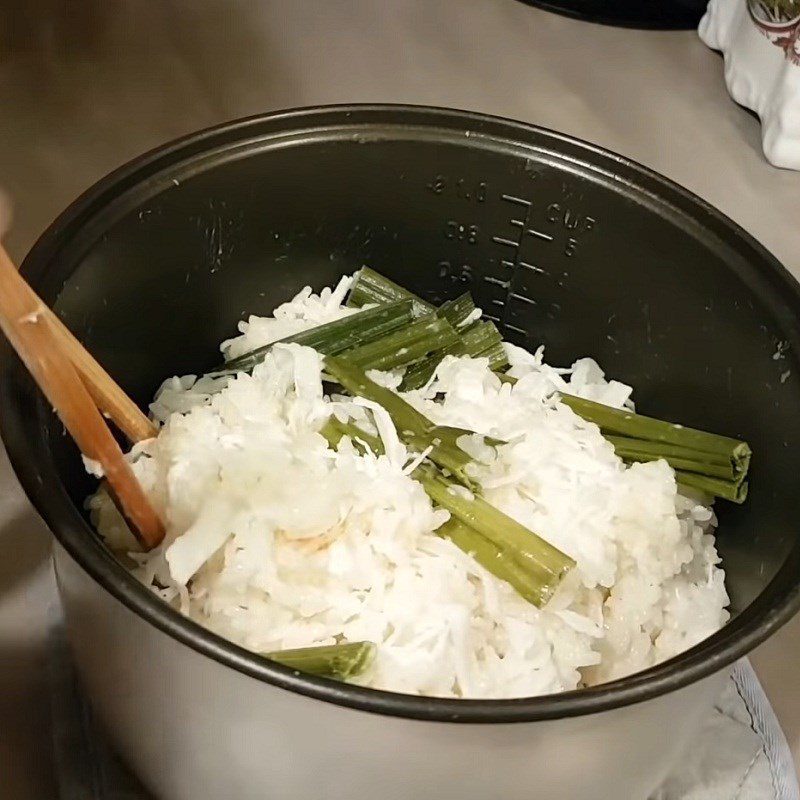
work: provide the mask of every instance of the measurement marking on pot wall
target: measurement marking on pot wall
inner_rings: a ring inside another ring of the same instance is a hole
[[[531,215],[534,205],[532,201],[507,194],[501,194],[501,199],[517,207],[523,207],[526,211],[521,219],[518,212],[510,216],[508,224],[520,231],[516,240],[506,236],[495,235],[491,238],[493,242],[504,247],[514,248],[514,257],[500,259],[500,265],[511,272],[506,280],[492,276],[485,276],[483,281],[504,290],[504,297],[500,299],[491,299],[491,305],[504,309],[498,322],[506,331],[525,335],[524,330],[509,323],[510,305],[515,302],[531,306],[537,305],[536,301],[526,295],[516,278],[520,270],[544,275],[548,274],[545,270],[520,258],[520,251],[524,237],[529,236],[537,240],[552,243],[555,237],[539,230],[531,225]]]
[[[501,197],[504,200],[509,202],[514,203],[528,207],[532,204],[531,201],[521,198],[506,194],[502,194]]]
[[[519,243],[506,238],[497,236],[493,236],[492,241],[498,244],[515,248],[519,248]]]
[[[509,332],[522,333],[522,329],[513,325],[516,314],[532,306],[543,308],[547,305],[538,296],[536,276],[556,277],[561,272],[560,259],[580,257],[585,236],[593,234],[598,224],[597,218],[584,213],[582,195],[577,196],[563,188],[561,198],[554,202],[554,197],[529,199],[510,193],[488,191],[488,182],[480,179],[440,175],[426,184],[426,188],[435,195],[449,198],[453,216],[445,219],[443,233],[450,245],[459,248],[448,260],[439,262],[439,277],[466,289],[479,281],[489,294],[484,306],[499,316],[483,315]],[[465,251],[487,239],[503,250],[491,262],[494,266],[489,269],[473,266],[473,257]],[[476,215],[476,202],[490,207],[498,202],[508,211],[497,216]],[[487,230],[485,226],[491,217],[493,225],[501,224],[506,230]],[[535,243],[547,243],[554,246],[556,250],[538,248]],[[564,288],[564,281],[556,280],[557,287]],[[555,288],[549,284],[543,296]],[[454,199],[461,205],[451,205]],[[485,270],[496,274],[485,274]]]
[[[548,274],[547,271],[537,266],[521,260],[516,263],[520,267],[527,270],[542,274]]]
[[[485,276],[484,281],[491,284],[499,286],[505,289],[509,287],[510,281],[505,281],[495,277],[491,276]]]

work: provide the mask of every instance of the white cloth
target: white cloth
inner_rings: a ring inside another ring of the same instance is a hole
[[[698,742],[690,748],[688,757],[651,800],[768,800],[800,800],[800,794],[790,750],[771,707],[749,662],[745,658],[735,666],[731,678],[705,723]]]

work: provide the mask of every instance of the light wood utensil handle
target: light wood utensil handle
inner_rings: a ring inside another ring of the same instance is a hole
[[[76,338],[56,314],[41,301],[30,286],[19,275],[19,290],[25,292],[30,302],[39,304],[55,335],[59,338],[63,352],[69,356],[82,378],[99,409],[110,418],[132,443],[157,436],[158,431],[156,427]],[[0,245],[0,260],[4,269],[8,270],[9,264],[16,273],[16,268],[5,250]]]
[[[26,284],[5,252],[0,248],[0,326],[70,433],[83,454],[101,464],[112,496],[134,532],[145,547],[152,548],[164,538],[164,528],[123,454],[71,360],[63,350],[63,337],[58,335],[49,319],[46,307]]]

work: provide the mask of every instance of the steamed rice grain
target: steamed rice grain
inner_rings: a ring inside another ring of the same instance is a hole
[[[631,403],[631,387],[606,378],[596,362],[585,357],[566,370],[546,365],[542,348],[533,354],[507,344],[514,384],[502,383],[483,359],[446,357],[428,386],[403,396],[436,423],[476,431],[458,442],[476,461],[475,475],[487,500],[571,556],[578,564],[546,606],[538,610],[435,531],[450,515],[435,506],[410,474],[416,454],[407,452],[386,414],[374,415],[387,455],[364,453],[346,439],[333,451],[318,431],[331,413],[369,425],[371,408],[363,399],[324,395],[322,356],[307,347],[277,344],[253,372],[228,378],[175,377],[164,382],[150,410],[162,427],[159,437],[136,445],[127,458],[168,528],[162,546],[142,554],[107,495],[102,490],[88,500],[95,526],[113,550],[131,555],[137,577],[180,611],[216,633],[256,652],[364,640],[378,644],[374,666],[355,681],[374,688],[439,697],[506,698],[557,692],[618,678],[672,657],[712,634],[726,622],[728,601],[713,535],[716,519],[703,498],[679,493],[672,469],[663,461],[625,466],[594,424],[584,421],[554,397],[561,390],[620,408]],[[308,287],[268,318],[250,317],[221,349],[229,359],[294,333],[353,313],[342,305],[351,279],[315,295]],[[400,374],[370,373],[384,385],[398,387]],[[507,441],[497,449],[486,445],[483,435]]]

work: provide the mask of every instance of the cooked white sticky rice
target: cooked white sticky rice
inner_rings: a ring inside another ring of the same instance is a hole
[[[133,559],[135,575],[168,603],[217,634],[255,652],[365,640],[377,643],[376,660],[355,682],[379,689],[437,697],[512,698],[564,691],[608,681],[650,667],[698,643],[726,623],[728,599],[713,536],[716,519],[705,498],[678,492],[673,471],[664,461],[626,466],[594,425],[557,400],[559,390],[618,407],[631,406],[631,387],[607,379],[595,361],[583,357],[564,370],[546,365],[541,347],[534,354],[507,344],[514,384],[501,382],[483,359],[446,357],[429,386],[402,396],[437,423],[476,431],[458,442],[481,462],[480,484],[488,501],[571,556],[578,563],[545,607],[537,609],[437,532],[449,513],[435,507],[411,474],[415,455],[404,449],[387,415],[376,414],[361,401],[323,391],[323,358],[309,347],[277,344],[252,372],[225,378],[173,377],[163,383],[150,410],[161,426],[159,437],[137,444],[127,457],[168,528],[163,546],[142,554],[108,496],[101,490],[88,501],[95,526],[111,548]],[[228,358],[353,312],[341,304],[352,279],[344,277],[335,289],[304,290],[268,318],[250,317],[221,349]],[[364,453],[345,438],[334,451],[318,431],[330,415],[376,425],[387,454]],[[393,388],[399,384],[399,375],[373,372],[370,377]],[[483,435],[509,442],[496,448],[485,445]]]

